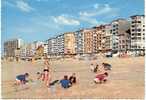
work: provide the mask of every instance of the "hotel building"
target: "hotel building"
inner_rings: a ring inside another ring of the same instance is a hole
[[[145,16],[143,15],[133,15],[135,16],[131,16],[131,24],[130,28],[131,32],[131,51],[137,53],[144,53],[145,48],[144,44],[145,46]]]
[[[130,25],[128,21],[124,19],[118,19],[113,21],[112,21],[111,25],[112,31],[111,29],[112,34],[111,32],[112,36],[112,48],[113,52],[127,52],[125,51],[129,50],[130,46],[130,40],[129,42],[130,38],[130,34],[128,33],[127,32],[129,28],[130,30]]]
[[[66,32],[68,33],[64,33],[64,54],[66,55],[70,55],[75,54],[75,37],[74,32]]]
[[[20,49],[23,45],[24,44],[22,39],[14,39],[4,42],[4,51],[5,57],[15,57],[16,53],[15,55],[16,51],[16,50]],[[17,53],[17,55],[18,55],[18,54]]]

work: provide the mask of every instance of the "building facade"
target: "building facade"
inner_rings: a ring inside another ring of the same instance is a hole
[[[4,42],[4,51],[5,57],[15,57],[16,55],[16,53],[15,55],[16,51],[22,47],[24,43],[22,39],[14,39]]]
[[[130,28],[131,34],[131,51],[139,54],[140,53],[144,53],[145,48],[144,44],[145,46],[145,16],[143,15],[133,15],[135,16],[131,16],[131,24]]]
[[[79,55],[83,54],[84,50],[84,35],[82,31],[83,30],[78,30],[80,31],[76,31],[75,34],[75,50],[76,54],[81,54]]]
[[[113,52],[126,52],[130,47],[130,40],[129,42],[130,38],[130,34],[128,33],[127,32],[129,28],[130,30],[130,25],[128,21],[124,19],[119,19],[112,21],[111,26],[112,24],[112,32],[111,30],[112,34],[112,48]]]
[[[71,55],[75,54],[75,36],[74,32],[66,32],[68,33],[64,33],[64,54],[67,55]]]

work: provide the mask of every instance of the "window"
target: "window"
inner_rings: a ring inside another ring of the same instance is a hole
[[[134,36],[134,34],[131,35]]]
[[[130,27],[135,27],[135,25],[133,25]]]
[[[132,29],[132,31],[135,31],[135,29]]]
[[[132,23],[135,23],[135,21],[132,21]]]
[[[137,29],[138,32],[142,31],[140,30],[142,29]]]
[[[141,37],[137,37],[138,40],[141,40]]]
[[[137,21],[137,23],[141,23],[141,21]]]
[[[142,30],[145,31],[145,29]]]
[[[142,26],[145,27],[145,25]]]
[[[141,36],[141,33],[136,34],[139,36]]]
[[[115,29],[112,30],[115,31]]]

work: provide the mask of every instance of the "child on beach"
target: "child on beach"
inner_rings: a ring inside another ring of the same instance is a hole
[[[18,75],[16,77],[16,85],[22,85],[26,83],[27,81],[28,83],[27,77],[28,79],[29,75],[28,73],[24,73],[26,74]]]
[[[74,72],[70,77],[69,79],[71,84],[71,85],[76,83],[76,76]]]
[[[66,76],[65,74],[64,79],[60,80],[61,86],[64,88],[69,88],[71,86],[70,79],[69,81],[67,74]]]
[[[97,74],[94,80],[95,83],[100,83],[100,84],[107,81],[108,73],[106,72],[102,74]]]

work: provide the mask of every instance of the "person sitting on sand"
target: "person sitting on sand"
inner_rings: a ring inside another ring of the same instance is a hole
[[[71,85],[76,83],[76,76],[74,72],[70,77],[69,79],[71,84]]]
[[[18,75],[16,77],[16,85],[22,85],[26,83],[27,81],[28,83],[27,77],[28,79],[29,75],[28,73],[24,73],[26,74]]]
[[[69,88],[71,85],[67,75],[66,76],[65,74],[64,79],[60,80],[61,86],[64,88]]]
[[[105,70],[111,70],[111,65],[107,63],[102,63],[102,67],[103,66]]]
[[[48,67],[47,69],[46,67],[43,71],[42,76],[41,74],[42,78],[41,76],[42,81],[44,81],[47,87],[48,86],[49,86],[51,78],[49,71]]]
[[[100,83],[101,85],[102,82],[106,82],[107,80],[108,73],[106,72],[102,74],[97,74],[94,80],[95,83]]]

